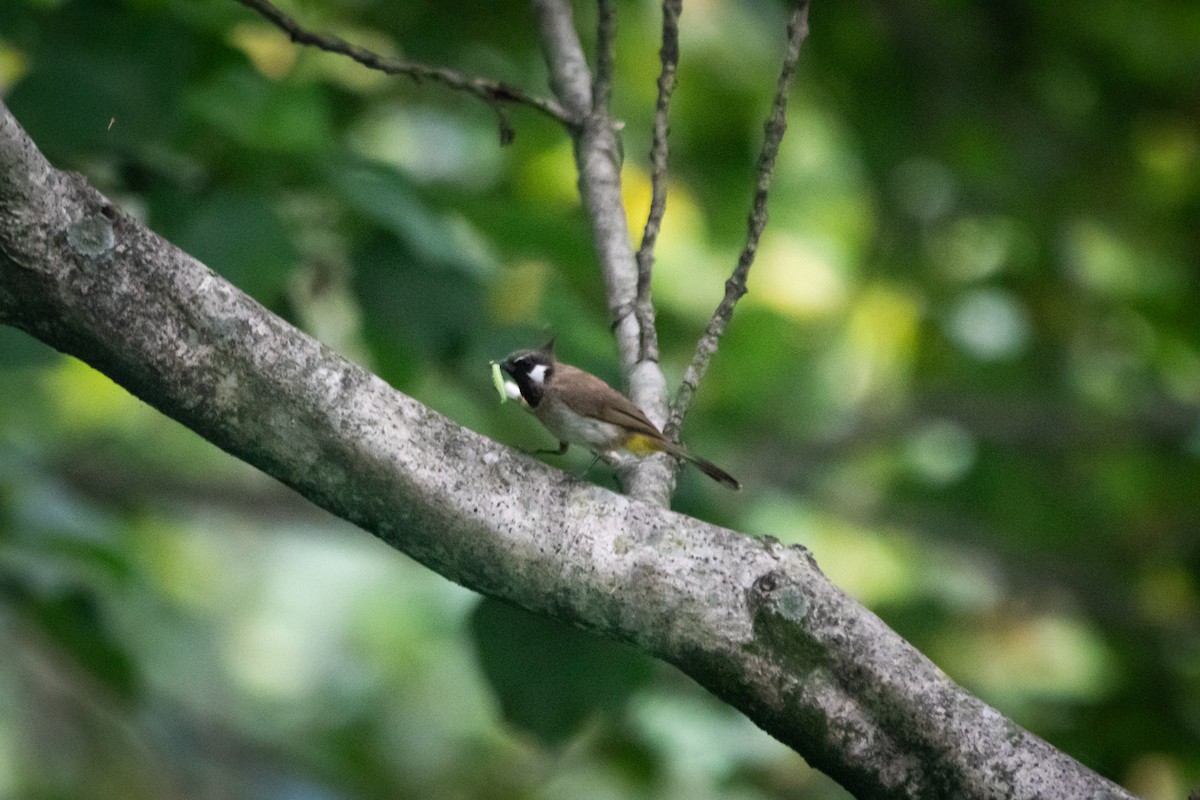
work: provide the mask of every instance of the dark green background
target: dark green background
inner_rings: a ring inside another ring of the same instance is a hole
[[[739,496],[685,472],[675,506],[720,524],[808,545],[824,569],[971,691],[1095,769],[1149,798],[1180,798],[1200,777],[1200,5],[1162,2],[815,2],[758,265],[683,431],[685,441],[747,485]],[[8,328],[0,335],[0,797],[836,798],[841,790],[673,671],[618,648],[476,598],[319,512],[76,364]],[[512,110],[516,142],[501,149],[494,114],[479,102],[432,85],[372,74],[342,58],[301,50],[233,2],[11,2],[0,5],[0,87],[10,108],[56,166],[79,171],[133,214],[284,316],[449,417],[515,447],[549,446],[549,438],[514,405],[498,406],[486,362],[554,333],[561,356],[617,381],[605,302],[564,132],[534,111]],[[741,246],[757,148],[782,46],[782,5],[717,1],[685,4],[679,86],[672,122],[672,185],[655,283],[665,373],[677,382]],[[380,50],[548,92],[526,3],[308,2],[285,6],[307,25]],[[621,2],[614,110],[624,122],[625,184],[635,231],[648,203],[646,167],[657,64],[658,14],[655,4]],[[576,7],[589,47],[592,4]]]

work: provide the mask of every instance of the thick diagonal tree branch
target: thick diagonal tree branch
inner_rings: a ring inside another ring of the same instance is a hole
[[[1132,797],[969,695],[874,616],[826,580],[806,550],[755,539],[576,481],[452,423],[284,322],[200,263],[124,214],[79,176],[55,171],[0,104],[0,319],[101,370],[140,398],[232,454],[258,467],[308,498],[462,585],[624,641],[676,665],[862,798],[1128,798]]]

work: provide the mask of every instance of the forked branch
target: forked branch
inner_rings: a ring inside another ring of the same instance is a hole
[[[664,432],[671,438],[676,436],[696,390],[705,373],[731,317],[736,304],[746,292],[747,276],[755,258],[760,238],[768,219],[767,206],[768,192],[773,176],[779,146],[786,131],[786,112],[790,90],[801,46],[808,33],[808,0],[794,0],[787,28],[787,44],[770,114],[765,124],[764,142],[758,161],[755,192],[748,220],[748,235],[734,271],[726,282],[725,295],[713,315],[687,369],[676,397]]]

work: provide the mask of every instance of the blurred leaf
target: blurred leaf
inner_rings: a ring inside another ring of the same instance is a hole
[[[175,244],[219,272],[240,288],[266,304],[274,302],[282,293],[296,256],[289,233],[272,208],[272,198],[265,195],[229,191],[212,194],[193,207],[175,238]]]
[[[0,370],[50,366],[59,358],[58,353],[51,348],[18,329],[7,326],[0,325]]]
[[[39,590],[22,582],[22,578],[0,569],[0,600],[19,609],[77,663],[122,699],[133,699],[138,687],[138,677],[135,663],[123,644],[114,636],[102,614],[97,596],[81,586],[63,589]]]
[[[354,289],[363,310],[366,339],[385,374],[388,369],[411,364],[413,348],[426,357],[447,357],[464,348],[467,342],[482,331],[487,319],[483,286],[462,272],[435,269],[414,259],[392,235],[377,235],[366,240],[354,257]]]
[[[476,279],[485,278],[497,269],[497,261],[485,241],[462,218],[456,219],[434,212],[415,194],[409,181],[398,172],[388,167],[362,162],[350,162],[339,166],[330,172],[329,179],[353,209],[398,238],[411,258],[430,267],[455,270]]]
[[[313,153],[328,147],[332,142],[333,137],[329,106],[323,88],[314,84],[275,83],[258,73],[244,69],[230,68],[220,73],[204,85],[193,89],[189,96],[191,110],[199,118],[215,128],[220,134],[252,150],[293,154]]]
[[[128,149],[130,142],[142,142],[165,135],[178,119],[179,106],[175,99],[181,95],[187,73],[197,53],[196,41],[175,18],[148,7],[134,11],[117,2],[74,3],[43,20],[43,37],[38,43],[39,52],[25,76],[4,100],[42,150],[55,158],[90,150]]]
[[[500,703],[505,719],[548,744],[563,744],[587,722],[597,718],[616,718],[631,695],[648,681],[655,669],[652,660],[636,651],[491,598],[484,598],[472,613],[470,626],[480,664]]]

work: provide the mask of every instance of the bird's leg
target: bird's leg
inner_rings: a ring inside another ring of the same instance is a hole
[[[603,458],[603,454],[597,452],[594,459],[590,462],[588,466],[583,472],[580,477],[586,476],[597,463]]]
[[[594,452],[595,457],[589,464],[577,477],[582,480],[585,479],[592,469],[602,460],[606,463],[614,466],[620,462],[620,457],[615,451],[599,452]],[[617,490],[621,491],[621,486],[618,474],[614,471],[612,477]]]

